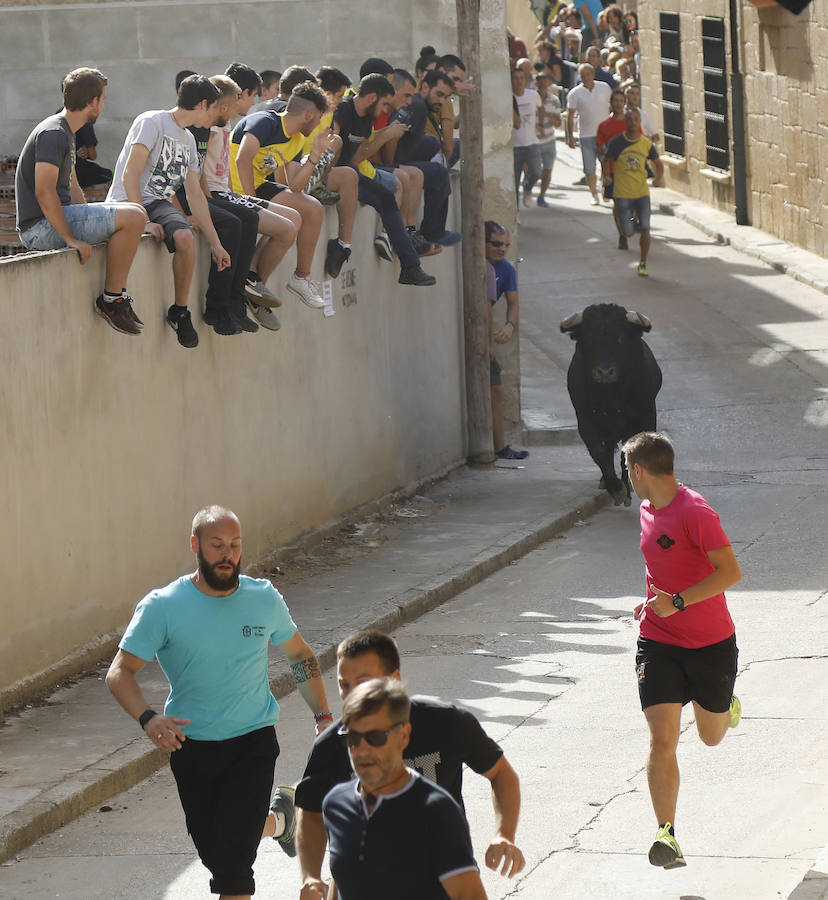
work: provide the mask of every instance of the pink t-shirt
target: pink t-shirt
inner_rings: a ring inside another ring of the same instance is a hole
[[[697,583],[715,570],[706,553],[729,545],[730,541],[721,526],[719,516],[698,493],[681,484],[676,495],[668,506],[655,510],[649,501],[642,501],[640,509],[641,538],[640,545],[645,562],[647,597],[653,597],[652,584],[669,593],[680,593]],[[640,633],[643,638],[690,648],[697,648],[723,641],[735,632],[723,592],[704,601],[687,606],[685,610],[664,618],[659,617],[647,607],[640,623]]]

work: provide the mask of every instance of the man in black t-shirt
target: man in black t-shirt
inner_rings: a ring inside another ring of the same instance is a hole
[[[511,877],[523,869],[524,857],[514,842],[520,806],[520,789],[518,777],[500,748],[485,732],[473,714],[457,706],[414,697],[411,704],[411,738],[405,752],[405,763],[445,789],[462,806],[462,767],[464,763],[491,782],[496,830],[484,856],[487,866]],[[297,807],[296,844],[304,882],[303,897],[325,897],[321,871],[327,840],[322,820],[322,800],[336,784],[352,779],[353,773],[348,755],[337,734],[341,719],[315,740],[303,777],[296,788],[295,801]],[[400,678],[400,657],[394,639],[378,630],[356,632],[341,643],[337,649],[339,693],[344,700],[357,685],[373,678],[385,677]],[[273,836],[275,828],[275,818],[269,816],[263,836]]]
[[[412,86],[417,87],[414,78],[404,70],[396,69],[390,78],[395,90],[390,123],[398,122],[408,126],[408,131],[397,140],[389,141],[382,151],[386,161],[418,168],[423,174],[424,211],[420,232],[426,240],[445,246],[459,243],[462,233],[446,230],[450,189],[448,169],[433,158],[440,149],[437,139],[424,135],[427,118],[438,116],[445,100],[450,96],[453,83],[449,76],[438,70],[428,71],[424,77],[418,92],[411,93]]]
[[[374,119],[390,110],[390,99],[394,93],[394,88],[384,75],[370,74],[361,79],[357,94],[342,101],[334,113],[333,128],[343,141],[338,165],[349,165],[355,168],[377,149],[376,139],[369,148],[367,144],[372,132]],[[380,215],[391,246],[399,258],[401,269],[398,283],[419,286],[430,286],[436,283],[436,278],[425,273],[420,265],[419,257],[412,244],[393,193],[375,179],[370,179],[359,171],[358,176],[358,200],[375,208]],[[397,130],[384,129],[386,139]]]

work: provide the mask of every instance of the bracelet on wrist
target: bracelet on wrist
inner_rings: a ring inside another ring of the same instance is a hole
[[[158,714],[154,709],[148,708],[139,716],[138,721],[141,728],[144,729],[147,723]]]
[[[331,712],[327,711],[325,711],[314,714],[314,720],[317,722],[324,719],[329,719],[333,722],[333,716]]]

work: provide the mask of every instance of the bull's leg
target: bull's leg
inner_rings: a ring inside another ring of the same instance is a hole
[[[620,455],[621,479],[625,495],[623,500],[624,506],[631,506],[631,500],[632,490],[624,452],[622,451]]]
[[[603,441],[595,429],[587,425],[582,428],[579,422],[579,433],[591,457],[600,469],[602,477],[600,486],[605,488],[613,498],[615,505],[620,505],[624,499],[624,494],[622,484],[615,471],[614,458],[614,448]]]

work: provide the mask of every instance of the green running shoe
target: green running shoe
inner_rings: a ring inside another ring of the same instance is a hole
[[[741,717],[741,704],[737,696],[733,694],[730,707],[730,720],[729,727],[734,728],[739,724]]]
[[[647,277],[649,274],[647,266],[645,262],[639,262],[637,269],[637,275]]]
[[[679,846],[675,838],[670,831],[672,824],[668,822],[658,829],[656,837],[648,853],[649,862],[653,865],[663,867],[667,869],[680,867],[686,865]]]

